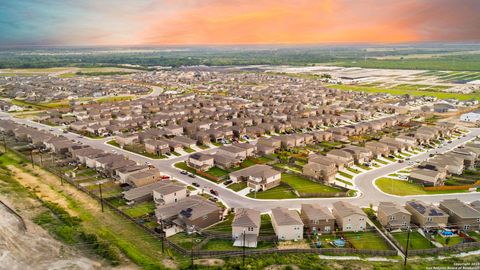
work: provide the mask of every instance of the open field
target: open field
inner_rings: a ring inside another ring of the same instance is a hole
[[[298,175],[282,173],[281,181],[288,184],[293,188],[299,192],[312,193],[333,193],[342,192],[339,189],[325,185],[320,183],[314,182],[306,178],[302,177]]]
[[[480,99],[480,94],[477,93],[465,94],[452,93],[435,91],[424,90],[411,90],[390,88],[372,87],[367,86],[351,85],[330,85],[327,87],[341,90],[352,91],[360,91],[372,93],[388,93],[394,95],[400,95],[409,94],[413,96],[432,96],[436,97],[440,99],[444,99],[455,98],[461,100]]]

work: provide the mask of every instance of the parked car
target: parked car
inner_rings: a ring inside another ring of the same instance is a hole
[[[183,169],[180,173],[184,175],[187,175],[188,173],[188,172],[184,170]]]
[[[232,180],[228,180],[223,183],[226,185],[228,185],[234,182]]]
[[[400,163],[404,163],[404,160],[403,159],[399,159],[398,162]]]
[[[209,200],[213,202],[217,202],[218,200],[218,199],[214,197],[210,197]]]
[[[194,174],[190,173],[187,175],[192,178],[195,178],[196,176]]]
[[[448,140],[448,143],[452,143],[451,139],[449,142]]]
[[[200,187],[200,185],[198,183],[194,182],[191,184],[196,187]]]
[[[390,158],[395,158],[395,156],[391,155],[387,156]]]
[[[398,178],[401,179],[407,179],[407,176],[403,175],[399,175]]]
[[[217,196],[219,195],[217,191],[212,189],[211,188],[210,192],[212,195]]]
[[[430,156],[428,157],[434,157],[436,155],[432,153],[428,155]]]
[[[170,176],[164,175],[160,177],[162,178],[160,179],[166,180],[170,179]]]

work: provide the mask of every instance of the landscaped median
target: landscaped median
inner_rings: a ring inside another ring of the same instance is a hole
[[[448,189],[448,187],[444,189],[429,190],[428,188],[424,188],[423,186],[418,184],[412,183],[408,181],[399,180],[385,177],[375,179],[375,185],[382,191],[386,193],[399,196],[420,195],[446,194],[451,193],[463,193],[469,190]]]

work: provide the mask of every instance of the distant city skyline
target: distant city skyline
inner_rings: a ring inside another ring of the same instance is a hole
[[[215,45],[270,44],[314,44],[337,43],[392,43],[445,41],[452,42],[471,42],[480,41],[480,1],[472,0],[404,0],[400,1],[384,0],[341,0],[337,1],[321,0],[300,0],[296,1],[276,0],[188,0],[184,1],[162,0],[104,0],[100,1],[88,0],[78,1],[62,0],[25,0],[21,1],[0,1],[0,46],[77,46],[116,45],[120,46],[135,45]]]

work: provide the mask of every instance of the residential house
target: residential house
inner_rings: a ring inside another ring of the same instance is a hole
[[[315,204],[301,204],[301,212],[300,216],[306,229],[310,232],[330,233],[330,232],[334,231],[335,218],[329,209],[325,207]]]
[[[333,203],[333,207],[332,212],[336,220],[337,225],[339,226],[340,230],[345,232],[352,231],[356,232],[357,231],[363,231],[366,229],[366,225],[367,215],[363,212],[361,208],[350,203],[345,201],[338,201]]]
[[[223,211],[216,203],[209,201],[198,195],[194,195],[173,203],[157,206],[155,213],[157,220],[164,228],[167,237],[183,230],[192,231],[202,229],[221,221],[223,215]]]
[[[211,155],[200,153],[196,153],[189,155],[189,156],[187,160],[187,165],[190,167],[204,171],[208,170],[214,166],[214,157]]]
[[[293,210],[290,210],[286,208],[277,207],[271,210],[271,221],[276,235],[279,240],[299,240],[303,239],[303,227],[304,225],[297,211]]]
[[[405,206],[406,210],[412,214],[412,222],[417,225],[425,229],[436,228],[441,228],[445,227],[448,223],[448,219],[449,217],[447,213],[432,204],[429,205],[421,201],[408,201]]]
[[[377,214],[378,220],[382,226],[388,229],[404,229],[410,226],[411,217],[411,213],[402,206],[398,205],[393,202],[380,202],[378,208]]]
[[[338,169],[340,170],[344,168],[345,167],[350,167],[354,165],[354,159],[352,155],[348,152],[340,149],[336,149],[329,151],[325,156],[333,160],[336,164]]]
[[[235,214],[234,218],[232,222],[232,238],[234,241],[234,246],[244,247],[250,247],[254,248],[257,247],[257,239],[259,234],[261,223],[260,212],[256,210],[245,208],[235,208]]]
[[[480,229],[480,211],[469,205],[457,199],[447,199],[440,202],[439,208],[446,212],[449,216],[448,220],[450,224],[451,224],[457,228],[468,231],[476,231]]]
[[[162,181],[163,185],[153,190],[153,198],[154,202],[158,205],[162,205],[174,203],[178,202],[180,200],[185,199],[188,195],[188,191],[185,185],[178,182],[170,181]]]
[[[337,172],[336,162],[332,159],[324,156],[319,155],[315,155],[308,158],[308,163],[303,166],[303,174],[314,178],[318,180],[328,182],[332,182],[335,180],[335,176]]]
[[[280,184],[281,176],[281,172],[274,170],[271,166],[261,164],[257,164],[231,173],[230,174],[230,179],[235,182],[246,181],[248,186],[249,187],[257,191],[263,190],[263,191],[277,186]]]
[[[145,149],[146,152],[151,154],[158,155],[163,155],[167,153],[170,153],[170,147],[167,141],[163,140],[146,139],[144,143]]]

